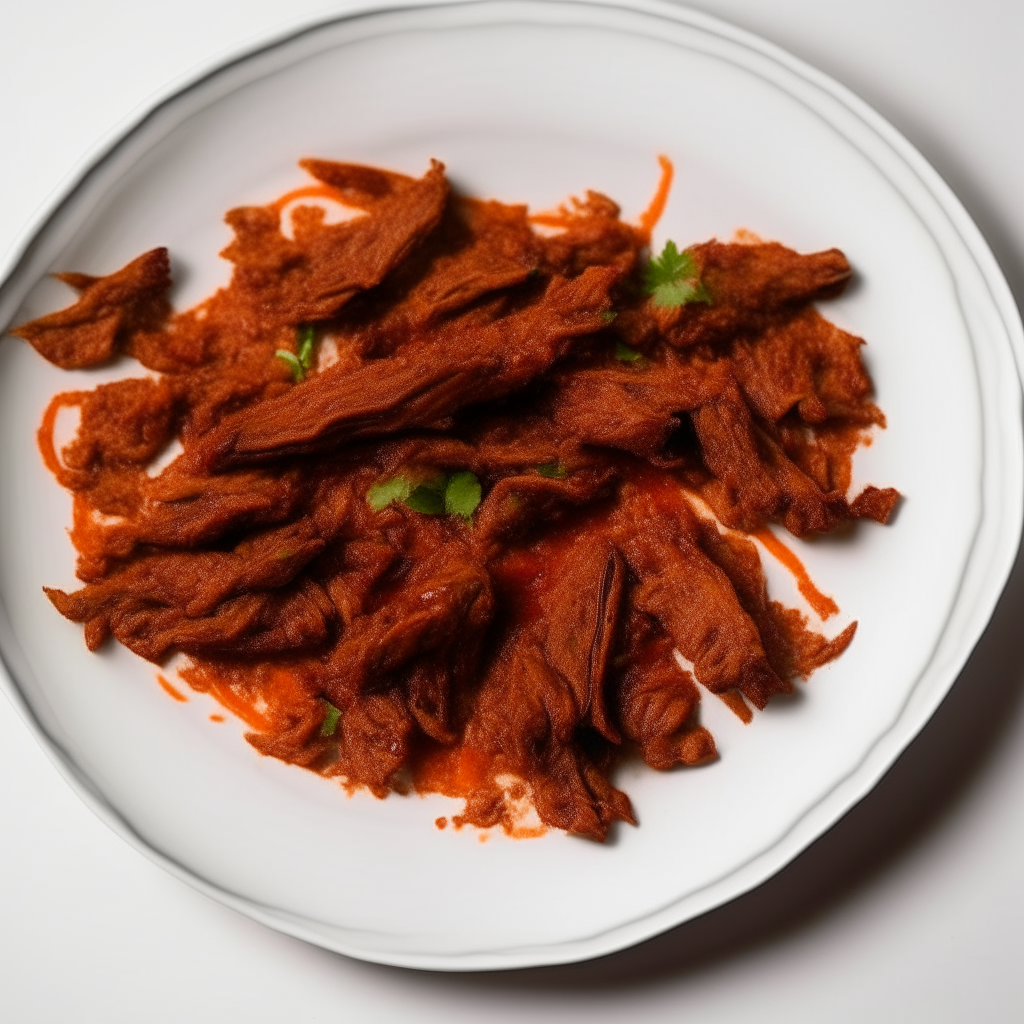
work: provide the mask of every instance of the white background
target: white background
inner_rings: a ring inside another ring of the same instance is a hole
[[[161,872],[106,829],[70,792],[8,703],[0,698],[0,1021],[310,1021],[433,1022],[546,1020],[827,1022],[1011,1021],[1024,1019],[1020,961],[1024,948],[1024,654],[1024,566],[1022,561],[976,654],[937,716],[870,797],[780,875],[747,897],[631,951],[582,966],[474,976],[427,974],[359,964],[273,933],[209,901]],[[854,89],[909,137],[959,194],[993,248],[1019,301],[1024,298],[1024,62],[1024,5],[1004,0],[974,0],[972,4],[919,0],[771,0],[705,0],[697,6],[775,41]],[[299,19],[341,9],[315,0],[183,0],[159,5],[130,0],[0,2],[0,255],[13,243],[39,205],[89,149],[149,96],[198,65]]]

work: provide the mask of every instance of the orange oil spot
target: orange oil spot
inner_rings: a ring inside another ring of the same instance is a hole
[[[435,819],[435,825],[439,830],[443,830],[448,826],[448,820],[445,816],[441,816]]]
[[[216,713],[214,713],[209,716],[210,721],[217,722],[224,722],[225,720],[224,716]]]
[[[816,587],[799,558],[766,526],[752,534],[793,576],[800,592],[819,616],[824,620],[837,613],[839,609],[835,601]]]

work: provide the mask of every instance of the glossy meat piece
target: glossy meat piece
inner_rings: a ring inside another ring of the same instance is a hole
[[[713,693],[737,688],[760,709],[775,694],[792,689],[771,667],[755,624],[744,610],[728,577],[700,548],[698,527],[694,516],[681,505],[675,514],[666,514],[652,495],[631,483],[623,489],[623,503],[615,512],[620,547],[638,581],[631,599],[633,607],[654,617],[685,658],[693,663],[698,680]]]
[[[692,417],[704,464],[714,477],[700,491],[721,520],[731,527],[751,531],[758,529],[770,520],[779,520],[796,536],[830,531],[860,514],[854,511],[840,490],[823,491],[817,482],[792,461],[778,442],[756,424],[737,390],[735,386],[724,391],[715,401],[695,411]]]
[[[397,587],[385,592],[376,610],[352,619],[330,657],[330,666],[323,690],[336,706],[345,706],[352,696],[370,689],[383,689],[392,683],[394,674],[425,655],[446,656],[451,669],[462,675],[474,668],[480,639],[493,614],[493,599],[488,575],[468,551],[449,544],[448,548],[417,563]]]
[[[752,542],[734,533],[723,534],[711,520],[698,519],[699,542],[702,549],[728,577],[743,608],[755,623],[771,666],[780,678],[807,677],[817,668],[841,654],[853,639],[857,624],[853,622],[831,641],[808,628],[805,616],[769,599],[767,583],[756,547]]]
[[[466,744],[483,752],[498,765],[498,774],[508,773],[529,783],[532,800],[543,822],[602,842],[615,819],[635,823],[628,797],[612,786],[578,741],[577,732],[584,716],[569,685],[548,663],[528,630],[503,648],[489,669],[466,731]],[[469,820],[478,820],[481,809],[470,800],[466,812]],[[486,811],[488,792],[476,797]]]
[[[690,248],[700,268],[702,281],[712,297],[711,303],[696,302],[671,310],[650,307],[662,336],[672,347],[683,348],[700,344],[713,344],[762,330],[781,314],[787,315],[803,304],[840,293],[850,279],[852,271],[844,255],[837,249],[804,255],[773,242],[750,245],[721,243],[713,240]]]
[[[112,274],[97,278],[79,274],[55,275],[82,292],[78,300],[72,306],[11,329],[10,333],[22,337],[50,362],[64,369],[79,369],[104,364],[138,332],[159,330],[171,310],[166,296],[171,284],[168,250],[157,248],[143,254]]]
[[[730,357],[734,374],[752,410],[769,422],[776,423],[791,410],[795,410],[803,422],[816,425],[836,417],[866,425],[884,422],[878,409],[868,401],[872,387],[859,355],[863,340],[841,330],[827,321],[814,309],[806,309],[785,322],[771,326],[755,339],[742,339],[733,346]]]
[[[609,290],[618,274],[606,268],[591,268],[574,280],[553,279],[538,302],[487,325],[468,329],[458,338],[443,331],[389,359],[373,361],[350,373],[326,371],[276,399],[260,403],[230,417],[200,440],[191,453],[191,463],[213,470],[301,454],[329,451],[348,439],[383,436],[437,421],[467,405],[498,398],[524,386],[547,369],[569,347],[573,339],[596,330],[610,305]]]
[[[142,502],[130,518],[99,525],[91,533],[86,551],[79,545],[83,558],[87,555],[91,568],[81,567],[79,575],[86,580],[105,575],[116,561],[128,558],[140,545],[189,550],[216,543],[229,533],[282,523],[295,516],[311,493],[311,485],[299,472],[271,473],[260,471],[246,471],[210,477],[167,471],[161,476],[142,482]]]
[[[553,216],[536,216],[535,221],[560,228],[559,233],[543,239],[544,260],[546,267],[556,274],[574,276],[591,266],[616,266],[625,274],[634,270],[638,264],[640,254],[646,246],[646,236],[641,230],[619,219],[620,208],[612,199],[598,192],[588,191],[584,200],[574,200]]]
[[[412,181],[374,203],[368,214],[337,224],[324,224],[322,211],[305,208],[294,215],[294,240],[281,233],[279,212],[273,206],[243,207],[228,212],[226,219],[237,237],[221,254],[235,265],[231,288],[243,303],[259,310],[263,319],[276,324],[294,325],[329,318],[356,294],[380,283],[439,222],[449,194],[442,164],[435,162],[423,178]]]
[[[540,601],[542,616],[537,628],[543,635],[543,649],[547,662],[564,680],[573,694],[582,724],[588,724],[613,744],[621,741],[606,694],[606,679],[619,628],[625,594],[625,563],[618,551],[607,544],[580,543],[574,547],[572,554],[555,585],[544,593]]]
[[[509,543],[521,539],[540,525],[549,526],[559,520],[570,509],[582,507],[610,496],[616,479],[616,471],[609,467],[585,467],[568,474],[565,479],[550,479],[536,473],[508,476],[495,485],[479,508],[474,536],[481,549],[486,550],[496,543]]]
[[[680,425],[680,415],[712,402],[730,379],[721,364],[665,358],[661,363],[639,362],[564,371],[556,377],[557,387],[550,404],[550,414],[558,434],[573,438],[582,444],[625,451],[655,463],[665,462],[665,445]]]
[[[289,586],[336,535],[344,522],[345,506],[339,506],[333,516],[308,517],[242,541],[233,551],[173,552],[155,554],[138,559],[119,572],[71,594],[49,589],[45,592],[61,613],[75,621],[92,624],[93,636],[101,639],[110,632],[128,647],[150,660],[160,661],[173,646],[187,652],[229,648],[231,643],[262,643],[262,649],[286,650],[304,648],[327,639],[326,625],[335,612],[326,594],[302,586],[284,603],[261,593]],[[275,635],[256,640],[249,634],[269,632]],[[295,615],[295,625],[287,622],[288,615]]]
[[[395,272],[387,289],[374,289],[349,306],[337,326],[344,345],[353,345],[362,355],[377,358],[393,353],[427,325],[458,313],[487,296],[521,285],[537,273],[541,258],[539,241],[528,222],[526,208],[452,196],[438,227]]]
[[[645,762],[656,770],[666,770],[679,765],[695,766],[717,758],[716,744],[709,731],[697,722],[700,694],[691,674],[680,667],[675,659],[672,642],[649,615],[633,610],[626,624],[622,660],[626,663],[617,687],[616,702],[623,735],[638,744]]]

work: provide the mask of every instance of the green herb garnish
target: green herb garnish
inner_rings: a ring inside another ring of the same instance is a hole
[[[305,373],[305,369],[297,356],[289,350],[280,349],[275,352],[275,357],[283,362],[288,367],[291,372],[294,382],[298,383],[304,379]]]
[[[298,345],[298,360],[303,370],[307,371],[312,368],[314,343],[315,339],[314,330],[311,325],[306,325],[298,329],[297,337]]]
[[[335,733],[339,719],[341,714],[340,710],[324,698],[327,709],[325,717],[321,725],[320,732],[320,736],[325,738],[331,736]]]
[[[368,489],[366,497],[367,502],[375,511],[379,511],[396,501],[405,501],[410,495],[413,486],[409,481],[400,476],[396,476],[386,480],[375,483]]]
[[[629,363],[634,362],[643,358],[641,353],[617,341],[615,349],[615,358],[620,361]]]
[[[397,501],[422,514],[435,515],[444,513],[458,515],[469,522],[481,499],[481,484],[472,472],[464,471],[415,485],[400,475],[375,483],[367,490],[366,500],[374,510],[378,511]]]
[[[416,486],[404,500],[405,505],[415,511],[425,514],[434,515],[443,513],[445,509],[444,489],[447,481],[443,479],[437,482],[423,483]]]
[[[292,374],[294,382],[299,383],[305,378],[306,372],[312,368],[315,337],[313,326],[305,325],[297,330],[297,354],[285,349],[280,349],[275,352],[275,357],[287,365]]]
[[[472,472],[464,471],[452,475],[448,480],[444,492],[444,508],[447,513],[459,515],[467,522],[471,522],[473,513],[480,503],[482,490],[479,480]]]
[[[608,310],[600,313],[600,319],[603,323],[607,324],[612,322],[616,319],[618,315],[617,311],[612,310]]]
[[[687,251],[679,252],[674,242],[670,240],[666,244],[661,256],[651,260],[645,270],[644,281],[645,291],[652,296],[653,305],[664,308],[678,308],[690,302],[711,302],[711,296],[700,280],[700,274],[692,254]]]
[[[545,478],[554,479],[564,479],[567,475],[567,470],[557,462],[549,462],[536,467],[538,473]]]

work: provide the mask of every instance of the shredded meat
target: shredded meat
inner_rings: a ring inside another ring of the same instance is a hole
[[[856,623],[827,638],[800,612],[770,599],[755,536],[773,523],[797,536],[828,532],[863,518],[885,524],[900,496],[891,488],[868,487],[850,497],[852,456],[869,431],[884,426],[856,338],[827,321],[813,304],[843,290],[852,270],[839,250],[803,255],[774,243],[703,242],[687,251],[701,287],[675,304],[657,301],[645,284],[649,238],[596,191],[541,218],[518,206],[454,195],[437,161],[419,179],[376,168],[310,158],[301,164],[320,183],[299,192],[338,202],[350,216],[328,224],[321,208],[288,200],[229,211],[231,282],[192,311],[171,311],[168,252],[157,248],[107,276],[57,275],[80,293],[74,305],[14,329],[57,367],[80,370],[128,355],[152,372],[54,397],[38,434],[46,463],[73,496],[80,590],[45,590],[60,614],[82,625],[91,651],[111,637],[154,664],[184,653],[183,677],[245,717],[256,750],[383,795],[412,786],[465,799],[456,822],[518,830],[525,806],[545,825],[602,841],[615,821],[637,823],[629,798],[611,781],[617,763],[632,750],[657,771],[715,760],[715,740],[699,720],[702,689],[718,695],[744,719],[847,648]],[[52,432],[61,408],[80,410],[78,435],[56,452]],[[153,466],[174,442],[183,450],[158,472]],[[816,591],[820,615],[836,605]]]

